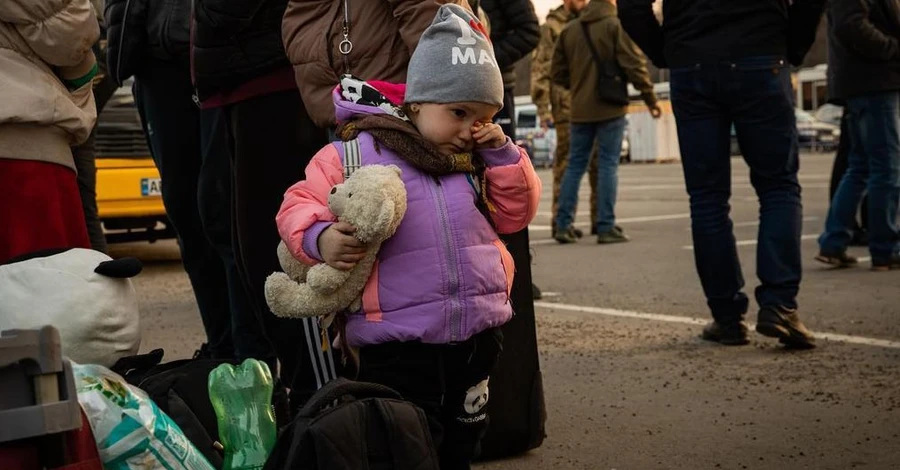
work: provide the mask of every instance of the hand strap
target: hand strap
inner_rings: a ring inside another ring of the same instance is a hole
[[[372,397],[381,398],[402,399],[399,393],[388,387],[378,384],[353,381],[340,377],[331,381],[319,390],[306,404],[297,415],[309,418],[314,417],[319,414],[322,410],[332,405],[338,400],[347,395],[353,396],[356,400]]]

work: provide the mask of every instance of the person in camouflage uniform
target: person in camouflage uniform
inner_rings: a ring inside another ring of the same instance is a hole
[[[531,97],[537,108],[537,114],[544,129],[555,126],[557,137],[557,145],[552,166],[553,180],[552,212],[554,220],[557,212],[561,181],[568,163],[570,132],[570,94],[568,90],[552,83],[550,71],[552,58],[557,40],[562,30],[568,22],[576,18],[588,2],[584,0],[564,0],[562,5],[549,12],[545,22],[541,27],[540,41],[534,53],[531,65]],[[597,152],[595,147],[590,158],[589,170],[591,191],[590,205],[591,219],[591,234],[595,231],[597,212],[596,202],[597,176]],[[576,228],[576,235],[582,237],[582,232]],[[555,236],[555,221],[553,231]]]

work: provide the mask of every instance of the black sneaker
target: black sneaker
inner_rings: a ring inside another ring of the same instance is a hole
[[[896,269],[900,269],[900,254],[895,253],[887,259],[883,260],[872,260],[871,271],[887,271]]]
[[[703,328],[701,338],[705,340],[719,343],[725,345],[744,345],[749,343],[748,336],[748,329],[746,325],[743,321],[739,321],[731,323],[720,323],[716,321],[712,321]]]
[[[818,255],[814,258],[818,261],[833,267],[840,268],[852,267],[858,264],[858,258],[848,255],[845,251],[835,254],[830,254],[820,251]]]
[[[764,307],[759,310],[756,331],[765,336],[776,338],[787,347],[799,349],[810,349],[815,347],[815,338],[800,320],[796,311],[791,311],[781,307]]]
[[[575,228],[573,225],[572,230],[576,238],[580,239],[584,237],[584,233],[581,229]],[[556,238],[557,231],[556,230],[555,224],[554,222],[551,226],[551,237]],[[593,233],[593,229],[592,229],[592,235]]]
[[[619,227],[614,227],[613,229],[607,232],[597,234],[597,243],[600,244],[621,243],[630,241],[630,240]]]
[[[577,237],[574,230],[571,226],[565,230],[559,231],[554,235],[554,239],[561,244],[577,243]]]

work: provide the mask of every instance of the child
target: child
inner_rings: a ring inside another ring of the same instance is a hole
[[[429,418],[443,469],[468,468],[487,423],[488,378],[500,354],[502,337],[498,328],[514,315],[508,297],[514,270],[512,258],[496,233],[514,233],[526,227],[536,213],[542,185],[524,151],[514,144],[491,119],[502,106],[503,85],[490,42],[473,14],[456,5],[444,5],[423,35],[409,63],[404,109],[400,109],[404,86],[345,78],[334,94],[339,137],[346,141],[358,138],[360,165],[387,164],[399,165],[408,194],[408,212],[393,237],[383,244],[363,295],[362,310],[346,315],[346,342],[359,350],[359,380],[387,384],[424,409]],[[306,169],[306,179],[289,188],[277,219],[280,234],[294,256],[305,263],[325,262],[338,269],[349,269],[363,257],[365,247],[352,236],[355,227],[336,221],[326,202],[331,188],[344,180],[344,146],[340,142],[321,149]]]

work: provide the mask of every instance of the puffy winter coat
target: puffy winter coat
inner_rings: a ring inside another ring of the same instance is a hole
[[[74,168],[70,147],[85,142],[96,120],[96,112],[90,80],[71,91],[64,82],[88,76],[97,65],[91,48],[99,36],[99,26],[90,0],[0,0],[0,104],[0,158],[46,161]]]
[[[290,0],[282,26],[283,38],[307,112],[319,127],[334,126],[334,107],[331,94],[345,68],[343,56],[337,48],[343,39],[342,30],[345,3],[341,0]],[[433,0],[354,1],[350,1],[350,25],[349,38],[353,45],[348,57],[352,75],[365,80],[382,80],[390,82],[405,82],[408,63],[423,31],[431,24],[440,5]]]
[[[490,22],[490,35],[498,65],[503,73],[504,86],[508,89],[515,88],[515,76],[514,67],[517,62],[533,51],[538,44],[540,37],[540,26],[531,0],[480,0],[479,5],[484,11]]]
[[[105,10],[107,34],[107,61],[109,74],[120,86],[124,80],[139,72],[146,56],[162,60],[176,60],[188,63],[190,48],[190,34],[191,0],[107,0]]]
[[[289,66],[282,41],[281,26],[288,0],[194,0],[193,40],[192,45],[192,69],[198,96],[201,101],[217,93],[230,90],[250,80]]]
[[[370,134],[360,133],[361,165],[392,164],[400,167],[408,196],[408,210],[396,233],[381,246],[373,272],[363,292],[362,310],[348,315],[347,338],[350,345],[359,346],[395,341],[418,341],[440,344],[462,341],[484,330],[506,323],[512,316],[509,294],[515,269],[512,257],[488,221],[476,207],[477,194],[470,175],[458,173],[437,177],[423,173],[383,146],[377,151]],[[327,145],[313,159],[306,170],[306,179],[288,189],[276,220],[282,238],[295,257],[308,264],[320,261],[316,246],[318,237],[335,219],[326,202],[331,188],[344,180],[342,144]],[[525,228],[535,215],[541,191],[541,184],[525,152],[508,140],[504,147],[479,152],[489,168],[485,172],[488,194],[495,211],[491,213],[494,224],[500,233],[513,233]],[[384,113],[381,109],[343,101],[337,91],[334,96],[338,120],[344,122],[354,115]]]

